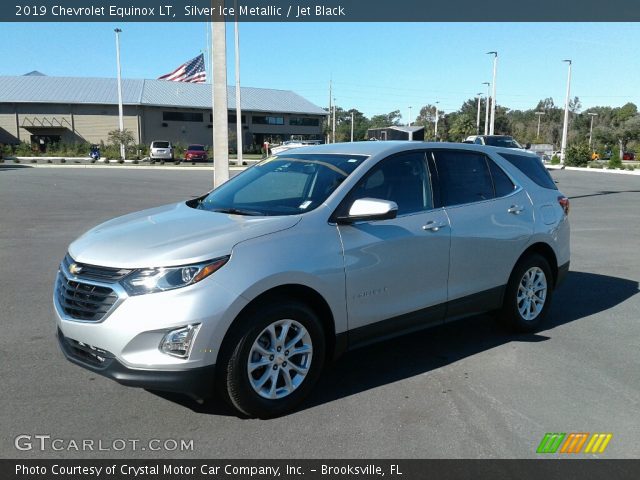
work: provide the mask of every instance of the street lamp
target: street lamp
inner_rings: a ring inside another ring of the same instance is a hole
[[[435,141],[438,141],[438,124],[439,114],[437,105],[439,104],[439,101],[436,101],[435,104],[435,126],[434,133]]]
[[[120,157],[123,161],[125,158],[125,146],[122,140],[122,133],[124,132],[123,113],[122,85],[121,78],[120,48],[119,35],[122,31],[119,27],[114,29],[115,34],[116,48],[117,76],[118,107],[119,109],[119,130],[121,134],[120,149]]]
[[[589,137],[589,148],[591,151],[592,139],[592,133],[593,129],[594,117],[598,116],[598,114],[596,113],[588,113],[589,116],[591,116],[590,128]]]
[[[540,122],[541,116],[545,114],[545,112],[535,112],[535,114],[538,118],[537,127],[537,133],[536,138],[538,139],[540,135]]]
[[[491,83],[489,82],[483,82],[483,85],[487,85],[487,94],[485,104],[485,118],[484,131],[484,135],[488,135],[489,121],[489,105],[490,91],[490,87]]]
[[[482,93],[480,92],[481,93],[477,93],[478,99],[477,113],[476,130],[476,135],[478,135],[480,130],[480,119],[481,103],[481,99]]]
[[[496,51],[487,52],[488,55],[494,55],[493,66],[492,94],[492,99],[490,131],[489,134],[494,135],[495,118],[496,106],[496,85],[497,63],[498,54]]]
[[[570,86],[571,78],[571,74],[572,60],[566,59],[562,61],[568,64],[568,69],[567,86],[565,104],[563,131],[561,149],[561,160],[564,164],[565,159],[565,155],[567,143],[568,128],[569,108]]]
[[[412,122],[412,106],[410,106],[408,107],[409,111],[409,117],[408,126],[411,126]]]

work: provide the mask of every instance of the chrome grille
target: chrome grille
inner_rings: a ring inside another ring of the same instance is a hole
[[[69,271],[69,266],[74,263],[80,267],[81,267],[81,272],[75,276],[81,278],[92,279],[105,282],[117,282],[132,272],[132,269],[124,269],[105,267],[86,264],[76,262],[67,254],[63,260],[63,264],[66,270]]]
[[[100,321],[105,315],[114,305],[118,299],[117,294],[112,289],[105,286],[99,286],[69,279],[65,277],[62,273],[58,273],[56,293],[57,300],[60,307],[68,316],[78,320],[89,321]]]

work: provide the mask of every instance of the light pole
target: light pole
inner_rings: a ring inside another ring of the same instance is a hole
[[[120,47],[119,35],[122,31],[119,27],[114,29],[115,34],[116,48],[117,76],[118,107],[119,109],[119,130],[122,136],[124,131],[123,112],[122,86],[121,77]],[[121,138],[120,145],[120,157],[123,161],[125,158],[125,146]]]
[[[409,111],[409,117],[408,126],[411,126],[412,122],[412,112],[411,114],[412,110],[412,106],[410,106],[408,107]]]
[[[485,104],[485,118],[484,131],[484,135],[488,135],[489,121],[489,107],[490,91],[490,87],[491,83],[489,82],[483,82],[483,85],[487,85],[487,94]]]
[[[436,101],[435,104],[435,123],[434,134],[435,140],[437,143],[438,139],[438,124],[439,116],[438,107],[439,101]]]
[[[351,115],[351,132],[350,141],[353,142],[354,140],[354,113],[352,110]]]
[[[493,66],[492,94],[491,111],[490,129],[489,134],[494,135],[495,118],[496,106],[496,85],[497,63],[498,53],[495,51],[487,52],[487,54],[494,55]]]
[[[537,125],[537,133],[536,138],[538,139],[540,135],[540,124],[541,116],[545,114],[545,112],[535,112],[535,114],[538,118]]]
[[[480,130],[480,121],[481,101],[481,97],[482,93],[480,92],[481,93],[477,93],[478,99],[477,113],[476,130],[476,135],[478,135]]]
[[[589,116],[591,116],[590,128],[589,137],[589,148],[591,151],[592,139],[592,133],[593,129],[594,117],[598,116],[598,114],[596,113],[588,113]]]
[[[226,23],[220,13],[215,13],[212,17],[212,60],[214,65],[212,79],[213,141],[214,165],[214,188],[218,187],[229,180],[228,133],[228,103],[227,80],[226,35]],[[217,7],[221,4],[223,0],[215,0]],[[221,11],[216,8],[217,12]]]
[[[336,143],[336,100],[334,96],[333,101],[333,110],[332,129],[332,136],[333,140],[332,143]]]
[[[565,160],[565,155],[567,143],[568,128],[569,110],[570,87],[571,79],[571,74],[572,60],[566,59],[562,61],[568,63],[568,69],[567,86],[565,104],[563,131],[561,149],[561,160],[563,164]]]

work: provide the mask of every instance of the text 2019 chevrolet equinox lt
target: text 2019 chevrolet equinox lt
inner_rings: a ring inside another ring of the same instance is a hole
[[[215,391],[248,416],[271,417],[290,411],[310,392],[326,363],[349,348],[482,312],[492,312],[510,328],[526,332],[538,328],[548,313],[553,291],[569,270],[569,202],[534,155],[502,148],[460,144],[405,142],[365,142],[304,147],[267,159],[197,199],[125,215],[99,225],[73,242],[60,266],[53,294],[59,344],[66,357],[72,362],[127,385],[184,393],[203,399]]]

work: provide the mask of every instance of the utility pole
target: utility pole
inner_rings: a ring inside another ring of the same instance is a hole
[[[332,131],[332,143],[336,143],[336,100],[334,96],[333,101],[333,110]]]
[[[570,88],[571,78],[571,74],[572,60],[568,59],[562,61],[568,63],[568,72],[565,105],[563,131],[561,149],[561,160],[563,164],[565,161],[565,157],[567,142],[568,131],[569,109]]]
[[[488,135],[489,121],[489,114],[490,88],[491,83],[489,82],[483,82],[483,85],[487,85],[487,94],[485,104],[485,118],[484,131],[484,135]]]
[[[481,103],[481,99],[482,93],[477,93],[478,99],[477,113],[476,130],[476,135],[478,135],[480,130],[480,123]]]
[[[243,165],[243,142],[241,104],[240,70],[240,59],[239,36],[239,25],[237,13],[237,0],[236,0],[234,12],[236,12],[234,27],[235,45],[235,78],[236,82],[235,89],[236,117],[237,152],[237,156],[236,165]]]
[[[123,31],[119,28],[114,29],[115,34],[116,48],[117,76],[118,107],[119,109],[119,130],[122,136],[124,131],[123,112],[122,84],[121,77],[120,47],[119,34]],[[120,158],[124,161],[126,155],[125,146],[121,138],[120,145]]]
[[[330,79],[329,86],[329,107],[328,111],[329,115],[327,118],[327,130],[331,129],[330,128],[333,110],[332,103],[332,79]],[[331,140],[331,133],[328,133],[328,142],[326,143],[332,143]]]
[[[228,113],[227,80],[226,41],[226,23],[224,18],[218,14],[213,14],[212,19],[212,56],[213,64],[212,87],[213,131],[214,173],[214,187],[217,188],[229,179],[228,136]],[[215,0],[215,6],[219,7],[224,0]],[[221,11],[217,7],[216,12]]]
[[[435,123],[434,134],[435,140],[437,143],[438,139],[438,126],[439,114],[438,107],[439,101],[436,101],[435,104]]]
[[[495,51],[487,52],[487,54],[494,54],[493,67],[492,94],[490,127],[489,134],[494,135],[495,120],[496,106],[496,85],[497,63],[498,53]]]
[[[540,126],[541,116],[546,114],[544,113],[546,112],[535,112],[535,114],[537,117],[537,132],[536,139],[539,139],[540,135]]]
[[[354,113],[352,110],[351,115],[351,132],[350,141],[353,142],[354,140]]]
[[[598,116],[598,114],[596,113],[588,113],[588,114],[591,118],[590,126],[589,139],[589,148],[591,151],[592,139],[592,134],[594,121],[594,117]]]

